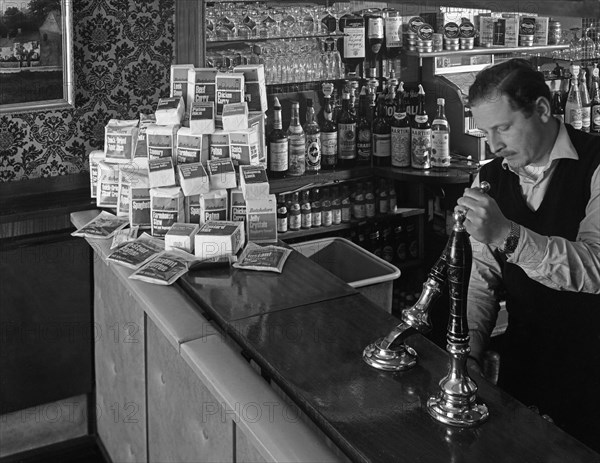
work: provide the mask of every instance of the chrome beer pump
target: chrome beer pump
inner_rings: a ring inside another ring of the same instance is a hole
[[[432,268],[426,281],[423,285],[423,290],[416,304],[402,313],[401,322],[385,337],[379,339],[365,348],[363,355],[365,362],[375,368],[387,371],[401,371],[409,369],[416,365],[417,353],[403,342],[392,348],[394,341],[400,341],[413,331],[426,332],[431,329],[429,313],[433,302],[441,295],[444,283],[448,282],[450,297],[450,312],[447,333],[447,351],[450,357],[450,365],[448,373],[439,383],[440,391],[428,399],[427,406],[429,414],[437,420],[445,424],[461,427],[470,427],[478,425],[488,418],[489,414],[486,404],[476,402],[477,385],[468,375],[466,364],[467,358],[470,351],[466,309],[468,285],[472,263],[472,252],[468,234],[463,224],[466,217],[466,211],[458,211],[454,213],[454,226],[450,237],[442,254]],[[489,191],[490,185],[486,182],[482,182],[480,188],[483,193]]]

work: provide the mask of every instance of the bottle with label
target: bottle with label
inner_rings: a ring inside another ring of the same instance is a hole
[[[369,99],[364,86],[359,97],[359,108],[357,126],[357,163],[363,165],[370,165],[371,163],[372,146],[371,139],[372,134],[371,129],[371,120],[369,116],[370,111],[369,104]]]
[[[291,193],[292,194],[288,211],[289,223],[289,230],[294,231],[300,230],[301,226],[301,209],[298,192]]]
[[[371,219],[376,216],[376,197],[373,185],[370,181],[366,183],[365,194],[365,214],[366,218]]]
[[[397,79],[392,77],[393,73],[392,71],[388,80],[388,88],[386,89],[385,106],[385,111],[388,122],[391,125],[396,109],[395,100],[396,90],[398,83]]]
[[[579,65],[571,65],[571,86],[569,90],[565,107],[565,123],[571,124],[575,129],[582,130],[582,108],[581,95],[578,83]]]
[[[357,133],[357,126],[355,117],[350,113],[350,98],[349,89],[345,87],[342,97],[342,108],[337,121],[338,133],[338,167],[343,168],[350,168],[354,166],[356,162],[357,142],[356,131]]]
[[[332,98],[328,97],[325,99],[324,114],[324,122],[321,131],[321,167],[324,169],[333,169],[337,166],[338,144],[338,135],[337,126],[333,119],[333,113],[330,99]]]
[[[302,198],[300,202],[301,214],[301,229],[310,229],[312,226],[312,212],[310,196],[310,190],[302,190]]]
[[[445,115],[445,98],[437,98],[437,105],[438,105],[436,118],[433,120],[431,128],[431,142],[432,146],[431,153],[431,164],[433,168],[446,169],[450,166],[450,129],[448,121]]]
[[[564,123],[564,109],[562,105],[561,91],[554,91],[552,99],[552,110],[551,108],[552,115]]]
[[[281,104],[276,96],[274,102],[273,128],[268,137],[268,142],[269,178],[280,178],[285,176],[288,170],[288,146],[289,142],[287,134],[282,129]]]
[[[592,71],[592,80],[591,85],[592,89],[591,94],[592,105],[591,110],[591,132],[596,133],[600,133],[600,71],[596,65]]]
[[[284,233],[288,231],[288,213],[285,194],[279,194],[277,197],[277,229],[278,233]]]
[[[342,207],[340,194],[339,187],[335,186],[331,188],[331,203],[332,221],[332,225],[337,225],[341,224],[342,220]]]
[[[373,140],[372,144],[373,148],[373,166],[387,166],[391,165],[391,129],[386,111],[386,103],[383,96],[380,95],[378,102],[375,119],[374,119],[372,128],[373,136]]]
[[[402,16],[400,11],[389,7],[386,12],[384,23],[385,42],[384,59],[385,66],[388,70],[388,72],[394,71],[397,76],[400,76],[401,68],[400,56],[402,48]]]
[[[395,100],[395,110],[394,115],[390,123],[391,127],[391,165],[397,167],[410,167],[411,163],[410,148],[410,131],[411,133],[410,122],[406,110],[406,96],[404,91],[403,82],[400,82]]]
[[[590,96],[588,90],[586,74],[586,69],[582,68],[580,71],[579,86],[581,94],[582,114],[582,131],[586,132],[590,132],[591,126],[591,103]]]
[[[324,188],[322,192],[322,225],[327,228],[333,224],[333,217],[332,202],[330,196],[330,192],[328,188]]]
[[[411,167],[419,169],[431,169],[431,125],[425,109],[425,91],[420,83],[418,86],[418,107],[411,130]]]
[[[349,186],[345,183],[342,188],[341,203],[341,223],[348,223],[351,221],[352,211],[352,206]]]
[[[378,77],[377,71],[378,67],[378,61],[384,38],[384,21],[379,10],[373,10],[367,12],[364,16],[366,21],[367,47],[367,59],[368,61],[367,78],[374,78]]]
[[[319,188],[313,188],[311,194],[312,200],[311,204],[312,218],[312,227],[320,227],[322,224],[322,211],[321,192]]]
[[[366,213],[365,194],[363,188],[363,183],[359,181],[356,185],[356,189],[354,194],[353,209],[353,217],[358,220],[365,219],[366,217]]]
[[[299,111],[299,102],[293,100],[292,105],[291,119],[287,133],[289,141],[288,170],[288,176],[299,176],[304,175],[306,167],[306,157],[305,153],[306,147],[306,139],[304,131],[300,124]]]
[[[306,119],[304,129],[306,140],[306,173],[312,174],[320,172],[321,167],[321,146],[320,129],[315,117],[315,111],[313,105],[313,101],[311,98],[307,98],[307,104]]]
[[[364,62],[365,54],[365,22],[362,16],[351,13],[347,13],[340,18],[340,30],[344,33],[344,37],[339,39],[337,47],[345,67],[346,76],[351,77],[357,76],[357,67]]]
[[[386,215],[389,211],[389,207],[388,188],[387,183],[385,179],[380,179],[377,194],[377,213],[381,215]]]

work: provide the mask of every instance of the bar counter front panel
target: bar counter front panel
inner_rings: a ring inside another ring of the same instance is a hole
[[[425,402],[440,390],[438,384],[448,371],[449,356],[420,334],[409,336],[406,342],[419,353],[419,363],[412,370],[390,374],[369,367],[362,360],[362,350],[377,338],[385,335],[400,321],[294,250],[281,275],[229,269],[191,271],[170,288],[120,278],[120,281],[146,305],[146,312],[216,396],[221,396],[215,381],[206,378],[222,363],[209,360],[190,362],[188,351],[205,344],[207,328],[199,326],[208,320],[215,324],[212,333],[225,332],[262,370],[263,375],[275,383],[273,388],[282,390],[352,462],[570,462],[600,463],[600,456],[493,385],[472,374],[479,387],[478,398],[488,406],[491,418],[479,427],[465,430],[441,424],[430,417]],[[199,320],[195,338],[190,329],[185,339],[173,340],[173,335],[163,328],[177,325],[177,320],[170,320],[175,312],[190,317],[194,311]],[[279,461],[268,449],[277,445],[272,439],[269,444],[249,426],[245,435],[253,437],[254,447],[266,461]],[[252,382],[240,378],[222,383],[224,393],[244,394]],[[161,307],[161,291],[177,296],[179,308]],[[131,272],[124,268],[109,264],[110,269],[125,276]],[[255,373],[266,391],[271,388]],[[88,216],[79,218],[81,224],[91,220]],[[96,275],[96,286],[104,283]],[[312,289],[306,284],[310,281],[317,285]],[[235,371],[229,371],[230,378],[236,378]],[[207,336],[214,341],[222,336]],[[153,298],[140,293],[156,294]],[[98,253],[100,246],[92,243]]]

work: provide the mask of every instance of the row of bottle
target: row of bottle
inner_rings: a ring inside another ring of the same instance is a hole
[[[553,115],[570,124],[575,128],[587,132],[600,133],[600,75],[598,67],[594,66],[589,87],[586,75],[586,69],[579,66],[574,63],[571,67],[571,72],[570,87],[567,93],[567,98],[563,105],[562,93],[560,90],[553,92],[552,111]]]
[[[282,127],[281,106],[275,97],[273,128],[268,137],[268,165],[271,177],[300,176],[306,173],[318,173],[321,169],[350,168],[359,165],[410,167],[421,169],[439,168],[446,169],[450,166],[450,127],[445,114],[445,99],[437,98],[437,114],[431,123],[425,107],[425,91],[419,84],[417,111],[412,118],[407,112],[408,98],[402,83],[392,77],[381,93],[375,93],[379,83],[375,78],[360,90],[358,111],[351,102],[352,86],[348,81],[342,93],[342,108],[334,122],[331,101],[331,91],[325,92],[324,121],[322,125],[317,122],[312,100],[307,98],[306,121],[303,127],[300,123],[300,102],[292,102],[291,122],[285,132]]]
[[[346,183],[341,186],[336,185],[329,187],[316,187],[287,194],[277,194],[277,210],[278,232],[282,233],[317,227],[327,227],[355,221],[374,219],[383,215],[394,213],[397,206],[396,192],[393,183],[380,178],[377,190],[373,181]]]

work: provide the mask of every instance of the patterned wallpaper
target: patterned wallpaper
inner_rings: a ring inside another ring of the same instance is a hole
[[[137,119],[140,112],[153,112],[159,97],[168,96],[170,68],[174,55],[174,24],[175,0],[73,0],[73,17],[75,93],[75,109],[0,115],[0,181],[4,182],[71,174],[86,170],[87,154],[94,149],[103,149],[104,127],[110,118]]]

